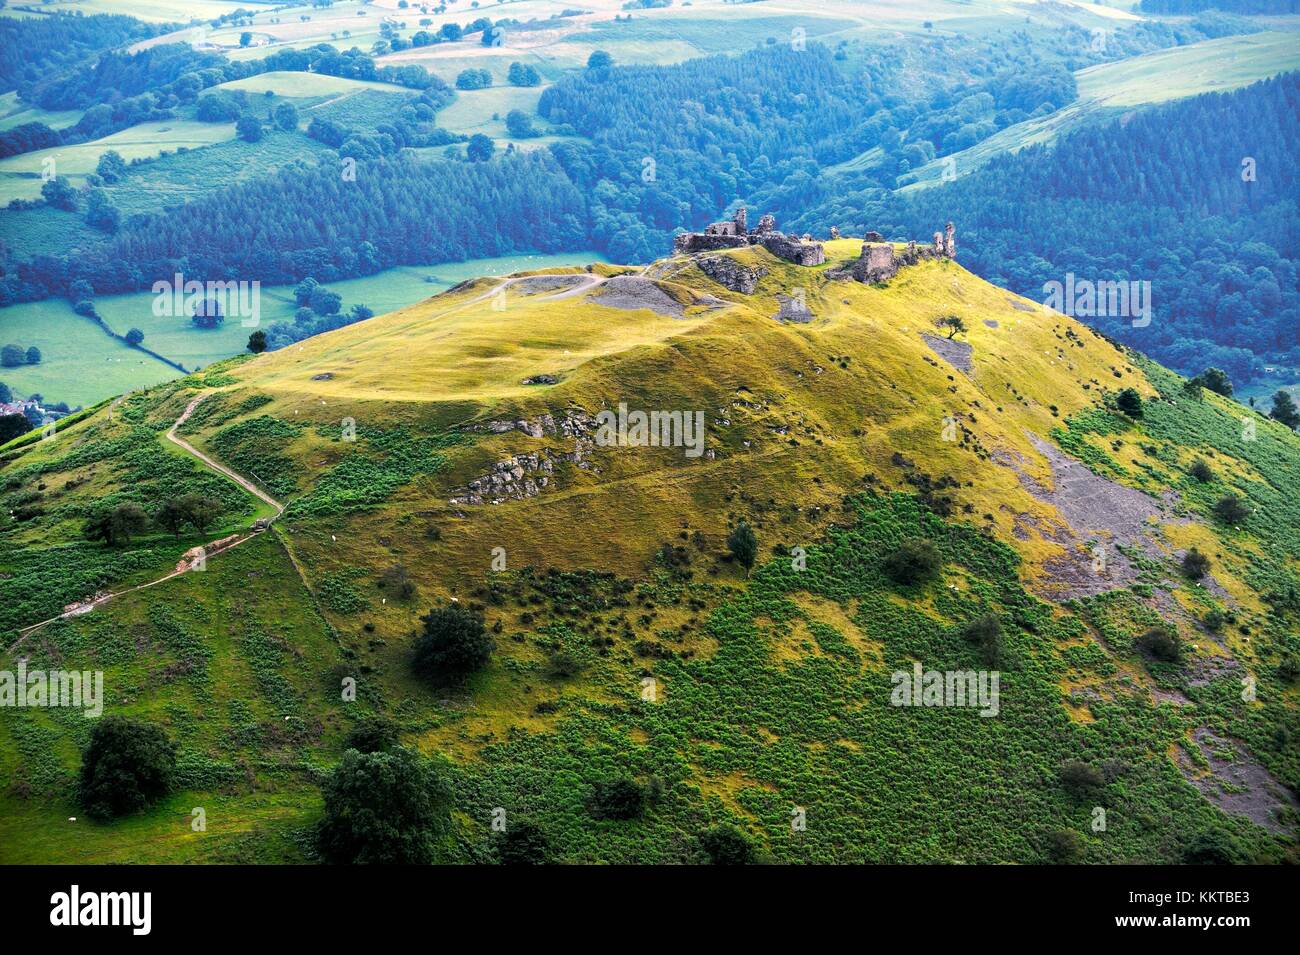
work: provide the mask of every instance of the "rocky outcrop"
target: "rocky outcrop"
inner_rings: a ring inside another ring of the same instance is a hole
[[[518,431],[533,438],[553,437],[573,439],[573,451],[543,448],[533,452],[516,454],[497,462],[483,475],[470,481],[465,487],[453,491],[450,504],[476,506],[533,497],[551,484],[557,465],[570,464],[584,469],[591,466],[586,456],[594,444],[595,418],[579,407],[554,414],[546,413],[532,419],[496,420],[470,426],[466,430],[483,433],[499,434]]]
[[[729,256],[703,256],[696,260],[696,265],[712,280],[731,290],[751,295],[756,288],[759,280],[767,273],[766,269],[760,266],[749,267],[742,265]]]

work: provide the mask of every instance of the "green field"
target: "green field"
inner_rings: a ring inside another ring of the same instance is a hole
[[[89,405],[111,395],[164,381],[176,376],[178,372],[161,362],[106,335],[93,322],[74,313],[70,304],[60,298],[28,303],[0,310],[0,344],[16,343],[25,348],[34,345],[41,349],[43,360],[39,365],[0,369],[0,378],[20,396],[39,392],[50,402],[66,401],[70,406]]]
[[[37,345],[45,357],[41,365],[0,370],[0,377],[18,394],[42,393],[51,402],[66,401],[70,406],[89,405],[113,395],[179,377],[177,370],[108,336],[88,320],[76,315],[65,300],[53,299],[0,309],[0,344]],[[428,298],[468,278],[603,261],[598,252],[585,250],[563,255],[515,255],[420,267],[399,267],[371,276],[332,283],[328,287],[342,296],[344,309],[363,303],[380,315]],[[244,351],[251,330],[233,317],[216,330],[197,329],[184,318],[154,315],[151,292],[97,297],[96,309],[118,335],[136,327],[145,333],[144,346],[192,370]],[[260,320],[263,326],[279,321],[292,321],[296,308],[292,286],[268,286],[261,289]]]
[[[205,123],[183,118],[137,125],[94,141],[76,145],[55,147],[0,159],[0,205],[16,198],[31,199],[39,197],[46,160],[52,160],[54,174],[68,177],[76,187],[84,184],[85,175],[94,171],[101,155],[111,149],[120,153],[125,160],[156,157],[164,151],[173,151],[181,147],[191,149],[235,138],[234,123]]]
[[[43,123],[51,128],[58,129],[75,124],[83,114],[79,110],[59,111],[49,111],[19,101],[16,91],[0,95],[0,132],[6,131],[22,124],[37,122]]]
[[[338,77],[316,73],[281,71],[273,71],[221,84],[213,89],[222,90],[241,90],[252,95],[263,95],[269,91],[280,97],[300,100],[338,97],[366,89],[411,95],[411,91],[395,84]]]
[[[939,184],[949,160],[956,163],[956,176],[965,176],[996,156],[1036,144],[1049,144],[1077,129],[1114,120],[1130,109],[1206,92],[1227,92],[1279,73],[1300,68],[1300,44],[1295,33],[1267,32],[1221,38],[1092,67],[1076,72],[1079,96],[1075,102],[1045,117],[1029,120],[1002,130],[970,148],[927,164],[914,172],[904,191]],[[827,171],[848,173],[863,163],[866,154]]]
[[[479,90],[465,91],[458,90],[456,99],[437,114],[437,125],[456,133],[466,135],[483,134],[491,137],[501,150],[512,143],[518,148],[529,149],[538,148],[556,142],[581,138],[550,134],[551,124],[536,114],[537,103],[545,87],[541,86],[529,88],[504,85]],[[534,126],[542,135],[525,139],[517,139],[510,136],[505,120],[508,113],[514,109],[520,109],[532,118]]]

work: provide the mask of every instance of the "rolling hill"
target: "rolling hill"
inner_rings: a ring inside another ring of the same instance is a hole
[[[10,648],[5,664],[104,670],[107,711],[157,722],[180,747],[179,789],[154,810],[110,824],[75,821],[74,780],[90,722],[68,708],[0,708],[0,861],[310,861],[310,828],[320,813],[319,784],[362,716],[380,713],[400,724],[402,741],[440,760],[455,785],[451,861],[494,859],[494,811],[536,822],[562,862],[699,862],[699,833],[720,822],[735,825],[778,862],[1045,862],[1066,833],[1086,862],[1180,861],[1209,839],[1238,861],[1294,858],[1300,744],[1294,736],[1300,595],[1299,436],[1112,343],[1078,322],[984,282],[950,260],[921,260],[880,286],[848,278],[860,241],[828,241],[825,265],[798,267],[758,247],[662,260],[640,269],[599,264],[467,281],[421,303],[254,358],[239,359],[136,393],[0,450],[0,627]],[[412,634],[427,609],[453,602],[482,615],[496,643],[491,663],[461,684],[430,688],[410,670]],[[150,511],[187,489],[219,499],[222,516],[206,535],[146,533],[115,549],[82,540],[81,523],[104,507],[131,501]],[[996,716],[962,706],[897,706],[893,688],[914,669],[1000,673]],[[621,407],[703,421],[703,446],[608,445],[597,415]],[[585,801],[594,786],[634,779],[647,795],[644,815],[628,822],[593,818]],[[899,584],[896,555],[926,539],[942,560],[936,577]],[[758,559],[747,573],[725,542],[742,521],[757,534]],[[1063,784],[1062,768],[1081,760],[1101,779],[1086,796]],[[259,487],[283,512],[252,496],[192,454],[203,453]],[[169,576],[193,546],[220,539],[204,568]],[[1177,660],[1147,653],[1150,631],[1176,631]],[[1181,563],[1192,548],[1210,558],[1208,575],[1193,580]],[[1225,524],[1215,506],[1231,493],[1250,513]],[[25,632],[98,590],[117,594]],[[971,642],[976,621],[1001,634],[992,644]],[[953,315],[965,330],[949,336],[935,322]]]

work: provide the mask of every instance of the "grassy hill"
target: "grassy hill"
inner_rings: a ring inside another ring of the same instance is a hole
[[[739,826],[775,861],[1044,862],[1060,831],[1077,832],[1086,862],[1178,861],[1199,837],[1224,837],[1243,861],[1294,857],[1300,749],[1294,737],[1300,584],[1295,483],[1300,437],[1216,395],[1186,396],[1179,378],[1067,318],[981,281],[951,261],[925,261],[874,287],[838,276],[860,243],[829,242],[827,265],[801,269],[754,248],[724,254],[756,281],[748,295],[715,282],[685,257],[636,270],[600,265],[469,280],[423,303],[271,353],[137,393],[43,440],[0,450],[0,624],[8,638],[94,589],[144,583],[166,572],[200,539],[148,534],[117,550],[80,541],[80,521],[103,503],[133,500],[148,508],[196,486],[222,499],[221,535],[245,527],[266,508],[164,437],[193,398],[204,396],[178,433],[287,504],[283,518],[206,566],[30,633],[5,661],[105,670],[106,710],[159,722],[181,747],[181,790],[152,811],[110,825],[76,821],[73,782],[90,722],[69,709],[0,709],[0,858],[4,861],[299,861],[312,858],[308,830],[320,812],[319,782],[361,716],[381,712],[401,724],[403,742],[444,760],[455,785],[456,861],[493,859],[492,811],[535,820],[565,862],[700,862],[699,833],[722,821]],[[408,665],[418,615],[451,600],[481,611],[497,642],[492,662],[463,685],[430,689]],[[701,456],[679,447],[608,447],[593,440],[592,416],[618,407],[702,414],[708,433]],[[891,705],[892,673],[925,669],[1000,671],[1000,711]],[[635,778],[651,796],[642,819],[593,820],[584,803],[597,782]],[[937,579],[903,587],[886,575],[882,561],[905,541],[930,539],[944,561]],[[1136,641],[1161,620],[1180,634],[1182,662],[1149,660]],[[993,667],[961,630],[987,613],[1001,622],[1001,660]],[[750,574],[728,555],[724,538],[743,519],[756,530],[760,556]],[[1072,759],[1097,767],[1105,781],[1087,797],[1072,795],[1057,776]],[[1221,523],[1212,506],[1231,490],[1252,509],[1240,527]],[[1192,545],[1211,558],[1210,576],[1194,583],[1177,566]],[[1137,420],[1114,409],[1122,388],[1144,398]],[[949,342],[934,321],[960,315],[967,330]],[[1213,469],[1204,483],[1188,473],[1198,457]],[[205,807],[207,831],[192,831],[192,808]],[[340,699],[344,679],[357,680],[356,702]]]

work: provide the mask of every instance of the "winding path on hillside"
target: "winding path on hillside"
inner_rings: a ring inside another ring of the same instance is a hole
[[[210,393],[203,393],[193,398],[166,433],[165,438],[212,470],[222,475],[273,508],[276,512],[272,518],[257,520],[249,530],[234,534],[202,546],[202,563],[263,533],[283,514],[285,507],[250,480],[201,452],[177,434],[177,429],[189,418],[196,408]],[[173,571],[148,582],[118,591],[103,594],[75,603],[59,615],[18,630],[20,637],[7,651],[12,652],[22,645],[31,634],[56,621],[84,615],[120,596],[153,587],[195,569],[197,554],[191,555],[196,548],[186,552]],[[295,561],[295,568],[302,574]],[[116,400],[110,410],[116,406]]]
[[[250,529],[204,545],[201,552],[204,561],[233,548],[265,532],[283,514],[285,507],[250,479],[203,453],[177,434],[178,429],[189,419],[199,404],[215,392],[206,392],[193,397],[165,434],[165,438],[208,468],[220,474],[274,509],[272,518],[257,521]],[[120,596],[153,587],[193,570],[196,562],[189,550],[178,563],[176,569],[151,581],[118,591],[106,593],[72,604],[61,614],[19,629],[19,638],[6,652],[12,652],[22,645],[31,634],[56,621],[84,615]],[[588,273],[540,273],[535,275],[506,278],[483,293],[448,310],[453,311],[482,302],[498,292],[515,284],[543,278],[580,276],[580,280],[572,286],[551,294],[537,294],[536,300],[562,299],[587,292],[605,282],[606,278]],[[285,540],[287,553],[308,592],[312,592],[302,567]],[[123,395],[113,401],[109,409],[110,418],[117,405],[127,396]]]

